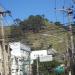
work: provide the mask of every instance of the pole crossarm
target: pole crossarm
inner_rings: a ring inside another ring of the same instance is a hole
[[[8,15],[11,16],[11,11],[7,10],[5,11],[0,11],[0,15],[4,16]]]
[[[61,11],[67,13],[68,15],[72,15],[73,13],[73,8],[66,8],[64,9],[56,9],[56,11]]]

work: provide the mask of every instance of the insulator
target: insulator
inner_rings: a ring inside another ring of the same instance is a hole
[[[8,9],[6,12],[7,13],[11,13]]]
[[[57,9],[55,8],[54,8],[55,10]]]
[[[3,13],[2,16],[5,17],[6,15],[6,13]]]
[[[73,4],[72,7],[73,8],[74,8]]]
[[[69,15],[73,14],[73,10],[70,8],[68,8],[67,11]]]
[[[62,8],[64,9],[64,5]]]
[[[3,14],[3,12],[0,12],[0,14]]]
[[[6,13],[8,13],[9,16],[11,16],[11,11],[7,10]]]

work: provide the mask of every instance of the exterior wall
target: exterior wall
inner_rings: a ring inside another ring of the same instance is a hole
[[[0,73],[1,75],[3,71],[2,62],[2,52],[1,41],[0,44]]]
[[[15,56],[21,56],[20,47],[20,42],[12,42],[14,43],[9,43],[11,50],[12,48],[11,54]]]
[[[5,75],[10,75],[11,73],[11,67],[10,60],[11,54],[9,46],[10,45],[6,45],[4,53],[4,58],[5,70]]]
[[[29,73],[29,70],[28,70],[29,69],[29,62],[31,61],[29,59],[30,59],[30,47],[19,42],[15,42],[10,44],[11,49],[12,48],[12,52],[11,53],[12,54],[12,58],[11,59],[12,59],[11,65],[13,66],[11,67],[11,73],[12,73],[12,75],[30,75],[28,74]],[[16,53],[17,51],[18,53]],[[11,45],[13,45],[11,46]],[[15,46],[15,45],[17,45]],[[17,46],[17,48],[16,47]],[[15,64],[14,63],[15,63]],[[14,66],[14,67],[13,67]],[[17,68],[16,68],[17,67]],[[17,70],[16,70],[17,69]]]
[[[10,68],[11,67],[10,64],[10,57],[11,55],[9,45],[6,44],[4,47],[5,49],[3,51],[2,42],[1,40],[0,45],[0,71],[1,75],[5,74],[3,75],[8,75],[12,72],[9,71],[11,71]]]
[[[22,57],[14,56],[11,59],[12,59],[12,61],[11,64],[13,64],[11,65],[11,73],[12,75],[24,75],[25,74],[25,75],[29,75],[29,62],[26,61],[25,57],[24,59]],[[26,74],[25,73],[26,73]]]
[[[18,75],[18,58],[14,56],[10,59],[12,59],[11,62],[12,62],[11,65],[12,63],[11,68],[11,74],[14,75]]]
[[[47,56],[47,50],[40,50],[36,51],[32,51],[30,55],[31,59],[32,60],[37,59],[38,55],[40,57]]]
[[[11,49],[12,49],[12,50],[11,54],[15,56],[22,56],[22,52],[24,51],[25,52],[30,52],[30,47],[19,42],[14,42],[9,44]]]
[[[48,56],[46,55],[52,55],[58,52],[56,50],[52,48],[53,49],[46,50],[42,50],[32,51],[30,55],[31,59],[32,60],[33,60],[37,59],[38,55],[40,57]]]

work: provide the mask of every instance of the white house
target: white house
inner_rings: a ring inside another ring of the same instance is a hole
[[[58,52],[56,50],[52,48],[53,49],[45,50],[41,50],[35,51],[31,51],[30,57],[31,59],[31,65],[33,62],[33,60],[37,59],[39,57],[40,58],[40,62],[52,61],[53,59],[53,57],[52,56],[56,53]]]
[[[30,55],[32,61],[33,60],[38,58],[36,57],[42,57],[47,55],[47,50],[40,50],[36,51],[32,51]]]
[[[12,49],[12,50],[11,54],[15,56],[22,56],[23,54],[23,52],[25,52],[29,53],[30,51],[30,47],[27,45],[20,42],[14,42],[9,44],[11,49]],[[25,56],[26,56],[26,55],[25,54]]]
[[[57,53],[57,51],[56,50],[52,48],[53,49],[43,50],[33,51],[32,50],[30,55],[31,59],[32,60],[38,59],[36,58],[38,57],[42,57],[50,55],[53,55]]]
[[[29,69],[27,68],[25,68],[31,64],[29,64],[30,62],[30,51],[31,53],[30,49],[31,50],[29,46],[20,42],[12,42],[14,43],[10,43],[10,48],[12,49],[11,54],[12,55],[11,60],[11,72],[12,70],[11,74],[14,75],[25,75],[23,74],[28,75],[29,73]]]
[[[4,41],[0,40],[0,75],[10,75],[11,73],[11,66],[10,61],[11,63],[11,57],[10,59],[11,55],[11,50],[8,44],[8,43],[5,42],[3,46],[3,42]]]

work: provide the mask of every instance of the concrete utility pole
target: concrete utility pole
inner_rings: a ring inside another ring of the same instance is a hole
[[[37,75],[39,75],[39,56],[38,54],[37,61]]]
[[[72,66],[74,63],[73,59],[74,60],[73,56],[74,57],[75,50],[74,49],[74,44],[73,40],[74,42],[73,38],[72,29],[71,21],[73,14],[73,8],[68,8],[66,9],[59,9],[59,11],[63,11],[63,12],[67,13],[69,26],[68,25],[69,29],[69,32],[68,30],[69,34],[69,40],[70,40],[68,49],[70,50],[69,54],[70,64],[69,63],[70,67],[70,73],[68,74],[74,75],[72,72]]]
[[[2,52],[1,50],[2,54],[1,56],[2,56],[1,62],[2,60],[2,75],[6,75],[5,70],[5,57],[4,59],[5,55],[4,56],[5,48],[5,37],[4,33],[3,20],[3,16],[6,16],[8,14],[9,16],[10,12],[11,11],[1,11],[0,9],[0,19],[1,31],[1,37],[0,41],[2,42]]]
[[[5,75],[5,71],[4,58],[4,52],[5,48],[4,43],[4,34],[3,25],[2,18],[2,14],[0,14],[0,19],[1,29],[1,33],[2,37],[1,40],[2,44],[1,42],[3,48],[2,48],[1,53],[2,59],[1,57],[2,67],[2,75]]]
[[[29,75],[31,75],[31,64],[30,53],[32,52],[29,52]]]

